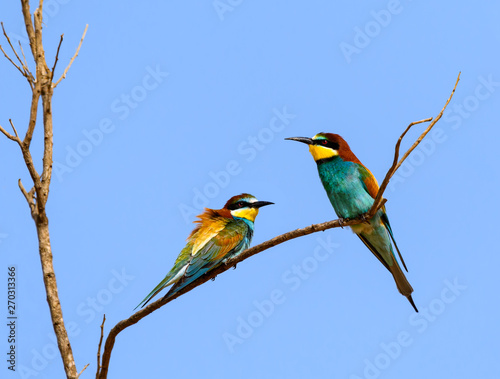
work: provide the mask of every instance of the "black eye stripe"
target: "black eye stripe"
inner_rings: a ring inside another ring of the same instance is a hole
[[[227,209],[232,210],[234,210],[242,208],[248,206],[248,202],[244,201],[239,201],[235,203],[230,205]]]
[[[319,140],[314,140],[314,145],[318,145],[326,147],[328,147],[334,150],[338,150],[339,148],[339,144],[336,142],[332,142],[325,139],[321,139]]]

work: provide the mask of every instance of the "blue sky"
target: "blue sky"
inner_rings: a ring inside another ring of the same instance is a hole
[[[498,111],[500,104],[499,5],[489,2],[476,3],[397,1],[373,1],[366,5],[348,1],[281,1],[131,2],[121,7],[103,2],[46,1],[44,44],[49,63],[55,54],[60,34],[65,33],[56,75],[61,73],[73,54],[86,24],[90,26],[78,58],[54,94],[54,173],[48,207],[55,266],[63,310],[78,368],[91,363],[84,377],[94,377],[101,316],[106,313],[106,330],[132,314],[134,308],[167,273],[193,227],[192,222],[203,207],[220,208],[231,195],[247,192],[276,204],[262,209],[256,221],[253,245],[289,230],[336,218],[319,180],[315,165],[305,146],[282,139],[292,136],[312,136],[319,132],[339,133],[381,182],[392,161],[394,143],[409,122],[437,115],[448,97],[460,70],[463,76],[446,114],[393,180],[385,195],[393,230],[408,267],[419,315],[398,292],[390,275],[349,230],[336,229],[290,241],[257,255],[159,310],[119,335],[112,355],[109,378],[167,377],[186,378],[448,378],[499,377],[499,338],[496,281],[499,260],[496,238],[494,197],[498,186]],[[34,225],[16,182],[20,177],[27,186],[30,180],[15,143],[0,139],[0,252],[0,275],[6,284],[7,267],[16,265],[18,283],[18,373],[8,372],[5,361],[0,367],[1,377],[62,378],[63,370],[53,337],[43,286]],[[0,59],[0,125],[7,127],[11,117],[19,131],[26,131],[30,94],[27,83],[5,59]],[[13,41],[20,40],[27,51],[19,2],[2,2],[0,16]],[[40,168],[41,124],[32,144]],[[402,146],[406,148],[425,126],[418,125]],[[5,337],[0,339],[0,351],[8,351]]]

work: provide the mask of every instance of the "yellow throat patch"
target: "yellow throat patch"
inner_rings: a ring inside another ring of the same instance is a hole
[[[323,159],[327,159],[338,155],[338,151],[333,150],[330,148],[325,147],[317,145],[309,145],[309,150],[313,157],[315,161],[317,161]]]
[[[255,219],[259,211],[259,209],[255,208],[242,208],[244,209],[239,209],[231,211],[231,214],[235,217],[244,218],[253,222],[254,222]]]

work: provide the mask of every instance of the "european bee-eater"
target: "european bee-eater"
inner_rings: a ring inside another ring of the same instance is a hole
[[[337,134],[325,133],[319,133],[312,138],[302,137],[293,137],[285,139],[302,142],[309,145],[309,150],[317,164],[319,175],[331,203],[338,217],[345,219],[355,218],[362,215],[370,210],[379,189],[378,183],[373,175],[359,160],[354,154],[345,140]],[[395,256],[391,241],[391,239],[406,270],[406,266],[395,241],[386,211],[384,206],[378,210],[374,217],[367,223],[350,226],[367,247],[392,274],[400,293],[407,297],[414,309],[418,312],[411,296],[413,289],[403,273]]]
[[[151,299],[167,286],[173,285],[164,298],[168,298],[201,276],[230,258],[235,257],[249,247],[254,232],[254,221],[259,211],[259,208],[274,203],[265,201],[259,201],[253,196],[249,194],[242,194],[230,198],[222,209],[216,210],[205,208],[205,212],[198,216],[199,220],[194,221],[198,224],[188,237],[186,246],[181,251],[173,267],[165,277],[138,306],[144,307]]]

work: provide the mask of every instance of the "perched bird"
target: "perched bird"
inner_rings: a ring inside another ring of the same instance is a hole
[[[164,298],[168,298],[201,276],[230,258],[235,257],[249,247],[254,232],[254,221],[261,207],[275,203],[264,201],[259,201],[253,196],[249,194],[242,194],[230,198],[222,209],[216,210],[205,208],[205,212],[197,217],[200,219],[194,222],[199,223],[188,237],[186,246],[181,251],[173,267],[165,277],[138,306],[144,307],[151,299],[167,286],[173,285]]]
[[[302,137],[293,137],[285,139],[302,142],[309,145],[309,150],[317,164],[319,175],[331,203],[338,217],[345,219],[355,218],[362,215],[370,210],[379,188],[377,181],[373,175],[359,160],[354,154],[345,140],[337,134],[325,133],[319,133],[312,138]],[[417,313],[418,311],[411,296],[413,289],[403,273],[395,256],[391,242],[392,241],[406,270],[406,266],[395,241],[385,207],[381,207],[369,222],[351,226],[352,229],[367,247],[392,274],[400,293],[407,298]]]

